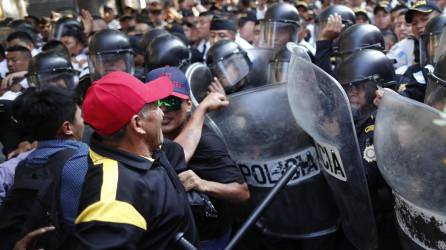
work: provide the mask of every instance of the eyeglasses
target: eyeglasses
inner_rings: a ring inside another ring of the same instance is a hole
[[[158,101],[156,102],[156,106],[160,107],[163,106],[165,107],[167,112],[180,110],[181,109],[182,101],[181,99],[174,97],[170,97]]]

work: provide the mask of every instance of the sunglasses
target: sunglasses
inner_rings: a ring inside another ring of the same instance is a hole
[[[165,107],[167,112],[180,110],[183,100],[180,99],[175,97],[170,97],[168,98],[167,98],[157,101],[156,104],[159,107]]]

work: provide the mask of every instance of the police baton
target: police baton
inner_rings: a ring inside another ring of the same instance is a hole
[[[234,237],[228,244],[224,250],[230,250],[234,248],[238,242],[244,235],[247,231],[258,219],[269,206],[274,199],[283,189],[292,177],[297,171],[297,165],[293,165],[289,167],[285,173],[276,184],[261,203],[259,204],[239,230]]]
[[[197,250],[197,248],[184,237],[184,233],[182,232],[180,232],[176,234],[175,239],[176,243],[182,247],[183,249],[188,250]]]

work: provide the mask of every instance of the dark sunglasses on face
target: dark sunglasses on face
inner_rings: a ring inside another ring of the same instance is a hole
[[[170,97],[160,100],[156,103],[158,107],[162,107],[162,106],[166,108],[167,112],[180,110],[183,101],[180,99],[176,97]]]

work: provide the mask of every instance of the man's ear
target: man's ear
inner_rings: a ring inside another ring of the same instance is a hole
[[[66,137],[70,137],[74,135],[74,133],[72,125],[69,121],[64,121],[59,130],[61,132],[61,136]]]
[[[129,125],[130,129],[139,134],[146,134],[146,132],[143,128],[143,120],[137,115],[133,115],[129,123]]]
[[[187,108],[187,112],[191,112],[192,110],[192,102],[190,98],[186,101]]]

